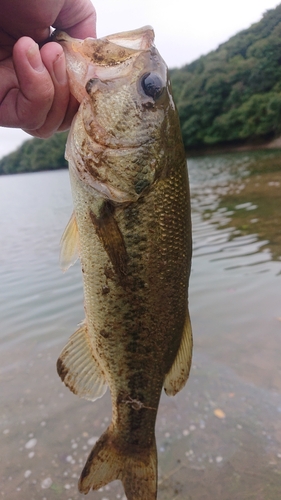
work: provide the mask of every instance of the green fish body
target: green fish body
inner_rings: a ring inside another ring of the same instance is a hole
[[[154,36],[152,28],[146,27],[135,31],[113,35],[100,39],[75,40],[62,33],[55,34],[56,39],[64,47],[72,92],[81,103],[70,132],[66,149],[73,195],[74,213],[63,235],[61,258],[63,268],[68,268],[79,254],[84,284],[85,319],[63,350],[58,361],[58,372],[64,382],[75,394],[93,401],[102,396],[108,385],[112,401],[112,421],[91,452],[80,478],[79,489],[82,493],[99,488],[116,479],[121,479],[128,500],[155,500],[157,493],[157,456],[154,428],[162,387],[170,395],[174,395],[185,385],[190,370],[192,351],[192,336],[188,308],[188,285],[191,261],[191,227],[189,190],[186,160],[177,113],[173,102],[166,65],[153,44]]]

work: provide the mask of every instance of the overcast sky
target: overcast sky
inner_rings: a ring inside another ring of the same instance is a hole
[[[259,21],[265,11],[275,7],[281,2],[276,0],[237,0],[230,2],[223,0],[171,0],[167,1],[155,0],[93,0],[97,13],[97,32],[99,37],[112,33],[134,29],[149,24],[153,26],[156,36],[156,45],[162,56],[170,67],[179,67],[196,59],[201,55],[209,52],[238,32],[247,28],[252,24]],[[12,151],[30,136],[19,130],[6,129],[2,127],[0,131],[0,158]]]

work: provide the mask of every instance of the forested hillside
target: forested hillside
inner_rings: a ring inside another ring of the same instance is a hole
[[[36,138],[28,140],[14,152],[6,156],[0,160],[0,174],[6,174],[37,171],[58,169],[67,167],[67,163],[64,157],[65,144],[67,136],[67,132],[58,133],[46,140]]]
[[[281,5],[266,12],[261,21],[234,36],[216,50],[179,69],[170,70],[174,96],[179,112],[184,142],[187,151],[195,149],[204,151],[206,147],[240,145],[246,143],[261,143],[281,135]],[[34,139],[27,142],[15,152],[0,160],[0,174],[62,168],[66,166],[64,151],[66,134],[57,134],[49,140]]]
[[[171,71],[172,83],[180,117],[184,141],[186,148],[198,148],[206,146],[245,141],[257,141],[272,138],[281,133],[281,4],[276,9],[272,9],[266,12],[261,21],[234,36],[216,50],[179,69]]]

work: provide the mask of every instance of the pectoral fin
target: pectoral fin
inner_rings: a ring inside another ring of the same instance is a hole
[[[179,349],[173,364],[170,370],[166,376],[164,382],[164,389],[167,395],[172,396],[181,390],[184,386],[188,378],[190,370],[192,357],[192,348],[193,344],[192,335],[192,330],[188,311],[187,311],[185,324],[181,342]]]
[[[127,272],[128,255],[122,234],[117,223],[114,217],[114,207],[110,202],[105,201],[102,206],[101,210],[98,217],[92,212],[89,213],[96,232],[106,251],[116,273],[122,281]]]
[[[63,271],[66,271],[70,266],[74,264],[79,257],[79,238],[77,224],[75,214],[73,213],[65,229],[61,239],[60,264]]]
[[[75,394],[86,399],[93,401],[103,396],[106,391],[107,385],[101,369],[95,357],[88,339],[87,327],[84,322],[80,327],[70,338],[62,352],[57,362],[57,370],[59,375],[66,386]]]

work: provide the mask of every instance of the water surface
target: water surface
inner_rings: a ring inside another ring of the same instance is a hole
[[[231,154],[189,159],[192,200],[194,251],[190,289],[190,304],[194,335],[194,358],[190,379],[185,389],[174,398],[162,397],[157,422],[157,440],[159,456],[159,500],[277,500],[281,491],[281,303],[280,296],[281,274],[281,236],[280,231],[281,195],[281,151]],[[77,481],[86,458],[96,439],[107,427],[111,414],[110,395],[94,403],[81,400],[64,387],[56,373],[55,364],[60,351],[83,317],[83,296],[79,263],[63,275],[58,266],[59,239],[72,211],[68,172],[60,171],[0,177],[0,203],[1,211],[0,256],[1,315],[0,350],[0,496],[10,500],[74,500],[85,498],[77,492]],[[123,499],[123,491],[119,482],[114,482],[99,491],[89,493],[89,497],[99,500]]]

